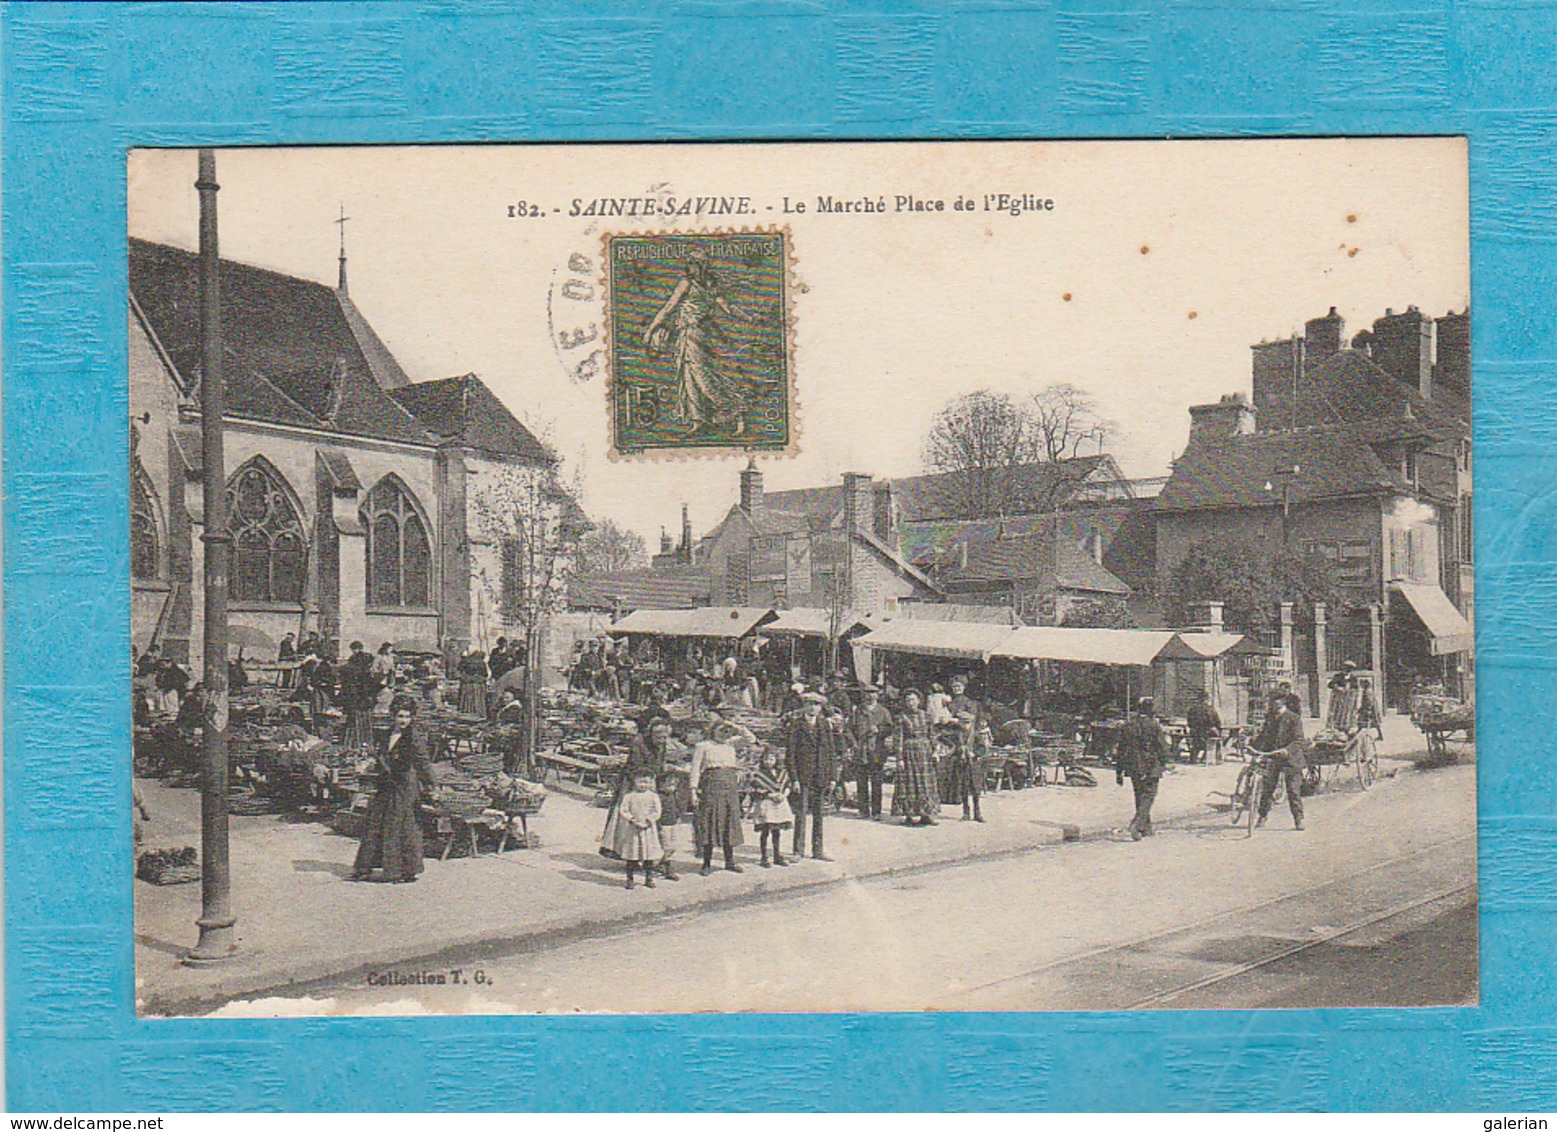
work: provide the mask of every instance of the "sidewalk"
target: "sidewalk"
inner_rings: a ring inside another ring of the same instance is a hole
[[[316,824],[275,816],[232,818],[233,899],[242,954],[225,965],[185,968],[177,959],[195,941],[200,895],[197,883],[163,888],[135,882],[137,999],[144,1014],[200,1013],[232,998],[290,993],[318,980],[366,977],[370,970],[412,971],[436,956],[455,962],[463,955],[528,949],[620,930],[659,916],[754,900],[864,877],[1003,856],[1061,843],[1067,824],[1084,840],[1108,836],[1128,822],[1132,809],[1130,786],[1116,787],[1111,771],[1102,769],[1095,789],[1050,787],[990,795],[984,800],[985,824],[963,823],[949,806],[936,828],[908,828],[895,821],[869,823],[848,812],[826,821],[828,850],[836,862],[799,861],[784,869],[759,869],[754,833],[736,856],[745,871],[700,877],[691,863],[690,824],[678,829],[681,881],[625,891],[622,866],[596,852],[605,811],[556,791],[531,827],[541,838],[541,848],[439,862],[433,859],[416,885],[357,884],[346,881],[357,844]],[[1242,763],[1178,768],[1163,780],[1153,817],[1169,826],[1205,816],[1217,793],[1229,792]],[[147,847],[199,843],[198,792],[142,783],[154,820],[147,828]],[[1382,750],[1400,757],[1423,746],[1406,720],[1404,729],[1388,724]]]

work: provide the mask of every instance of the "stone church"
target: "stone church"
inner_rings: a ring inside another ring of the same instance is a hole
[[[502,552],[483,536],[474,498],[484,480],[507,466],[552,462],[552,455],[474,374],[414,383],[349,298],[344,252],[336,287],[224,260],[221,267],[226,397],[225,461],[233,557],[230,585],[231,624],[259,630],[275,642],[285,634],[316,630],[340,647],[359,639],[372,651],[385,641],[421,649],[487,647],[503,632]],[[154,641],[178,660],[199,663],[203,602],[201,450],[199,417],[200,347],[198,255],[188,250],[131,239],[129,250],[129,401],[131,417],[131,524],[132,640],[142,650]]]

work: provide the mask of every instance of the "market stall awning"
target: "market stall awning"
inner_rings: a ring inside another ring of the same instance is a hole
[[[743,637],[753,629],[773,619],[775,611],[765,608],[735,607],[706,607],[686,610],[637,610],[609,627],[612,635],[632,634],[671,637],[732,638]]]
[[[897,617],[856,640],[856,645],[893,652],[984,661],[1015,631],[1010,626],[978,623],[907,620]]]
[[[1391,582],[1390,587],[1404,598],[1428,631],[1432,655],[1444,655],[1470,650],[1474,645],[1473,630],[1469,623],[1438,586],[1430,584],[1401,582]]]
[[[1176,636],[1170,631],[1052,627],[1022,627],[1009,632],[990,655],[1017,659],[1066,661],[1111,665],[1149,665]]]
[[[1181,631],[1174,634],[1173,638],[1158,656],[1157,660],[1188,661],[1203,661],[1214,660],[1230,653],[1244,653],[1261,650],[1243,634],[1202,631]]]
[[[830,611],[816,608],[795,608],[778,611],[774,619],[761,625],[761,632],[766,635],[783,636],[811,636],[828,638],[832,635],[834,624]],[[875,621],[868,615],[850,611],[837,619],[836,630],[840,637],[857,628],[870,628]]]

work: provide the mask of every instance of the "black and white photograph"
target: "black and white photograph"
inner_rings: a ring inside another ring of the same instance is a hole
[[[1478,1002],[1474,604],[1468,166],[1462,137],[1191,141],[628,144],[135,149],[128,156],[128,326],[136,1000],[141,1017],[367,1015],[1080,1010],[1456,1006]]]

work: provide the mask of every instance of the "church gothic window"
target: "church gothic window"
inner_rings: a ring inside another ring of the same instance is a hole
[[[136,580],[153,580],[159,577],[159,535],[155,509],[152,500],[152,489],[138,458],[132,457],[130,481],[130,555],[131,577]]]
[[[368,605],[378,607],[425,607],[430,605],[430,543],[425,522],[409,492],[397,478],[387,476],[377,484],[368,495],[360,516],[367,534]]]
[[[235,472],[227,486],[228,528],[233,538],[233,568],[231,578],[231,596],[234,601],[297,604],[302,601],[306,569],[305,537],[299,511],[278,472],[264,459],[258,456]]]

